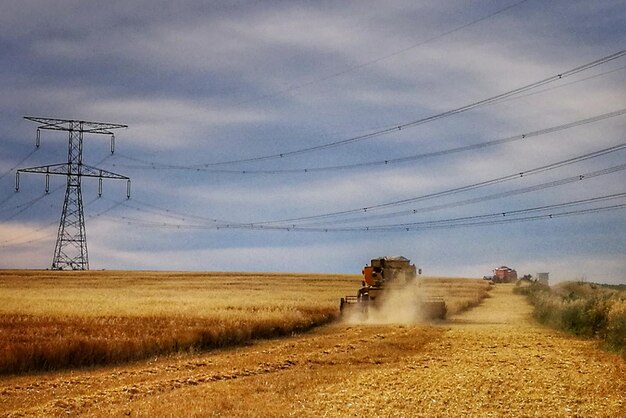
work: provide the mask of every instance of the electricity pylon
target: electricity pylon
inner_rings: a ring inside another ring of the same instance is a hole
[[[112,129],[127,128],[126,125],[75,120],[34,117],[26,116],[25,119],[41,124],[37,129],[36,142],[36,147],[40,147],[40,130],[69,131],[68,159],[67,163],[56,164],[20,169],[16,172],[16,191],[19,191],[19,179],[20,173],[33,173],[46,174],[46,181],[45,192],[49,193],[49,175],[63,175],[67,177],[67,184],[63,209],[59,226],[52,265],[52,269],[59,270],[88,270],[89,266],[81,188],[81,177],[94,177],[99,179],[99,188],[98,193],[101,197],[103,179],[118,179],[127,180],[127,198],[130,198],[130,178],[98,168],[83,164],[83,138],[86,133],[111,135],[111,154],[114,154],[115,138]]]

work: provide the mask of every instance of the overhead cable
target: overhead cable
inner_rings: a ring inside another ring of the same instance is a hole
[[[608,75],[617,72],[625,70],[626,66],[622,66],[617,68],[606,71],[586,77],[580,79],[550,87],[536,91],[506,99],[497,103],[503,103],[536,95],[577,84],[590,80]]]
[[[409,230],[443,228],[449,228],[461,226],[471,226],[487,224],[495,224],[528,220],[529,217],[520,217],[520,215],[537,212],[598,202],[626,197],[626,192],[617,194],[552,205],[545,205],[540,207],[492,213],[484,215],[480,215],[418,222],[389,224],[365,226],[339,227],[293,226],[285,225],[275,227],[281,230],[299,231],[336,232],[366,231],[373,232],[400,230]],[[228,225],[228,228],[266,229],[267,227],[254,225],[250,226],[242,225],[238,225],[234,226]],[[564,213],[552,213],[545,215],[537,215],[530,218],[557,217]],[[603,208],[620,208],[626,206],[626,203],[608,206]],[[583,210],[575,211],[582,213],[599,209],[597,208],[592,208]]]
[[[450,110],[430,116],[379,130],[366,134],[355,136],[347,139],[291,151],[275,154],[244,159],[197,165],[199,167],[205,167],[280,158],[316,151],[332,148],[380,136],[384,135],[404,129],[417,126],[471,110],[478,107],[500,101],[504,99],[571,76],[617,59],[626,55],[626,49],[590,62],[530,84],[475,102]]]
[[[498,218],[515,217],[524,214],[549,210],[559,209],[567,207],[577,206],[617,199],[622,199],[626,197],[626,192],[622,192],[613,194],[566,202],[529,208],[512,210],[499,212],[483,215],[468,216],[448,219],[395,224],[389,225],[378,225],[370,228],[375,229],[379,228],[384,229],[391,227],[402,228],[434,225],[453,224],[476,220],[481,220]]]
[[[16,212],[10,216],[6,218],[3,219],[3,222],[9,221],[29,209],[38,202],[47,196],[48,196],[48,193],[44,193],[38,197],[26,203],[27,204],[20,205],[21,209]]]
[[[25,245],[44,240],[56,235],[56,228],[52,233],[42,237],[29,240],[25,241],[15,242],[23,239],[28,237],[38,232],[51,227],[58,224],[58,220],[55,220],[46,224],[39,228],[32,230],[25,234],[20,235],[20,236],[0,241],[0,247],[18,246]],[[97,217],[109,212],[116,207],[124,202],[116,202],[115,204],[108,208],[100,212],[91,215],[87,215],[86,218],[90,218]],[[86,208],[101,198],[96,197],[84,204]]]
[[[361,231],[365,232],[370,231],[374,232],[402,230],[405,231],[417,231],[427,229],[450,229],[454,228],[493,225],[543,220],[560,218],[577,215],[585,215],[615,210],[626,209],[626,203],[621,204],[562,212],[557,212],[540,215],[536,215],[514,218],[509,218],[503,217],[498,219],[480,220],[472,220],[451,224],[441,224],[419,225],[414,226],[410,225],[391,225],[387,227],[371,228],[367,227],[361,228],[337,228],[332,231],[339,232]],[[330,232],[329,228],[319,229],[316,232]]]
[[[297,217],[277,220],[258,222],[260,224],[287,223],[316,219],[322,219],[332,217],[342,216],[359,213],[363,213],[386,208],[447,196],[496,184],[501,183],[515,179],[537,174],[572,164],[601,156],[622,150],[626,148],[626,142],[621,144],[553,163],[531,169],[471,184],[442,191],[419,196],[364,207],[315,215]]]
[[[0,175],[0,180],[9,174],[13,171],[19,166],[23,163],[35,153],[38,149],[38,147],[37,147],[33,149],[28,153],[28,154],[8,170]]]
[[[625,170],[626,165],[622,165],[598,171],[570,177],[558,180],[527,187],[515,189],[464,200],[435,205],[414,209],[401,211],[342,219],[298,224],[290,224],[289,227],[301,227],[339,225],[368,221],[381,220],[388,220],[396,217],[414,215],[446,209],[456,208],[460,207],[504,198],[548,189],[565,185]],[[510,214],[516,211],[509,211],[505,212],[498,212]],[[612,195],[608,198],[623,197]]]
[[[561,80],[579,73],[620,58],[626,55],[626,49],[601,58],[530,84],[475,102],[440,113],[408,122],[384,128],[365,134],[355,136],[342,140],[295,150],[261,156],[219,162],[191,165],[186,167],[199,169],[227,165],[277,159],[333,148],[385,135],[438,120],[446,117],[462,113],[482,106],[499,102],[511,97],[550,83]],[[180,166],[169,164],[163,164],[127,156],[119,157],[149,165],[157,165],[162,168],[180,168]]]
[[[626,164],[611,167],[544,183],[517,189],[505,191],[489,195],[417,209],[395,212],[362,216],[358,218],[337,219],[325,221],[311,222],[284,222],[280,223],[254,222],[239,222],[219,220],[200,216],[187,214],[135,201],[135,205],[129,205],[129,201],[122,204],[138,211],[159,215],[165,218],[175,219],[182,222],[197,221],[212,227],[254,229],[262,229],[266,230],[279,229],[299,230],[303,228],[312,228],[324,225],[333,225],[367,221],[372,220],[388,219],[397,216],[410,215],[443,209],[452,208],[523,194],[561,186],[572,183],[586,180],[626,170]],[[168,222],[155,220],[151,221],[133,219],[142,222],[152,222],[152,225],[172,225]],[[317,229],[322,230],[335,230],[326,226]],[[136,204],[149,206],[149,210]],[[185,224],[175,224],[180,227]],[[574,201],[578,203],[583,201]]]
[[[284,169],[261,170],[257,169],[245,170],[210,168],[199,168],[195,166],[171,165],[157,165],[135,166],[120,164],[112,164],[119,167],[152,170],[158,169],[199,171],[217,173],[240,174],[290,174],[324,172],[353,169],[366,167],[385,166],[394,164],[411,162],[424,159],[449,155],[469,151],[476,150],[518,141],[552,133],[619,116],[626,114],[626,108],[560,125],[503,138],[442,150],[408,156],[350,164],[317,167]]]
[[[150,221],[124,216],[119,216],[111,219],[117,222],[155,228],[186,230],[225,229],[239,229],[269,231],[318,232],[371,232],[394,231],[416,231],[430,229],[447,229],[463,227],[493,225],[561,218],[571,216],[626,209],[626,203],[597,207],[569,211],[519,217],[508,217],[497,214],[484,215],[485,217],[494,219],[486,219],[479,217],[465,219],[459,218],[453,222],[449,220],[443,220],[427,223],[402,224],[372,227],[343,227],[329,228],[307,227],[273,226],[265,226],[246,224],[207,225],[203,224],[175,224],[166,222]],[[528,209],[529,213],[536,209]]]

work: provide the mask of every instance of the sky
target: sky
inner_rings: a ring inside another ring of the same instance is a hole
[[[30,116],[126,124],[129,128],[115,129],[115,153],[111,155],[109,135],[84,134],[83,163],[132,178],[131,198],[127,200],[125,180],[105,180],[100,198],[97,179],[81,179],[90,269],[359,273],[372,257],[403,254],[430,276],[483,277],[502,264],[517,270],[520,275],[549,271],[551,282],[574,280],[626,284],[626,155],[624,129],[626,122],[626,4],[622,1],[557,0],[379,1],[113,1],[106,4],[89,0],[4,0],[0,22],[0,268],[50,268],[66,189],[64,176],[51,176],[47,194],[44,174],[21,173],[19,193],[15,191],[15,170],[67,162],[68,132],[41,130],[39,147],[34,146],[38,124],[23,117]]]

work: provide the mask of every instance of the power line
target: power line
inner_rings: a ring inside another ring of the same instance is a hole
[[[1,209],[0,208],[0,213],[4,212],[8,212],[16,209],[27,208],[31,206],[41,199],[41,198],[46,196],[48,193],[45,194],[37,197],[28,201],[12,206]],[[57,191],[58,189],[57,190],[53,190],[53,192]],[[15,193],[11,194],[15,196]]]
[[[15,196],[15,193],[12,193],[8,195],[4,200],[0,201],[0,207],[1,207]],[[2,210],[4,209],[0,209],[0,212],[4,211]]]
[[[32,235],[38,232],[51,227],[58,223],[55,219],[55,221],[48,223],[41,227],[36,229],[32,230],[28,233],[12,239],[7,239],[0,242],[0,247],[4,247],[25,245],[44,240],[49,238],[50,236],[43,237],[34,239],[27,241],[15,243],[15,241],[19,240]],[[115,202],[115,204],[108,208],[98,213],[86,216],[87,219],[89,219],[100,216],[110,211],[118,206],[124,202]],[[85,207],[88,207],[100,198],[95,198],[85,204]],[[56,229],[52,232],[56,234]]]
[[[626,164],[620,165],[531,186],[474,198],[417,209],[375,215],[371,215],[358,218],[340,219],[312,223],[276,222],[269,223],[265,222],[238,222],[214,219],[195,215],[186,214],[168,209],[162,209],[157,206],[135,201],[138,204],[151,206],[148,210],[139,206],[134,206],[125,201],[123,205],[142,212],[146,212],[177,220],[184,223],[174,224],[167,221],[150,221],[124,216],[119,218],[146,226],[181,229],[186,227],[189,220],[202,222],[205,228],[212,229],[232,229],[275,230],[292,230],[339,231],[356,229],[375,230],[377,226],[349,227],[330,227],[321,225],[333,225],[370,220],[387,219],[404,215],[410,215],[443,209],[453,208],[512,196],[556,187],[626,170]],[[570,205],[581,201],[576,201],[556,206]],[[511,213],[516,211],[507,211]]]
[[[45,229],[51,228],[55,226],[56,221],[54,221],[34,230],[31,230],[30,232],[15,238],[2,241],[0,241],[0,248],[5,248],[10,247],[21,246],[30,244],[48,239],[51,239],[56,232],[56,228],[49,233],[44,236],[26,241],[18,242],[14,242],[16,241],[30,236]]]
[[[9,221],[29,209],[44,198],[49,195],[49,193],[45,193],[23,204],[17,206],[16,208],[20,208],[17,212],[8,217],[3,219],[3,222]]]
[[[186,214],[169,209],[163,209],[146,202],[138,201],[136,198],[122,203],[123,206],[140,211],[185,221],[191,219],[211,222],[217,224],[227,224],[232,222],[224,220],[214,219],[190,214]]]
[[[370,212],[376,210],[413,203],[420,201],[447,196],[508,181],[519,178],[537,174],[586,160],[622,150],[626,147],[626,142],[618,145],[575,157],[520,172],[515,173],[459,187],[415,197],[404,199],[353,209],[326,213],[326,214],[305,216],[269,221],[257,222],[257,224],[291,223],[293,222],[341,216],[360,213]]]
[[[13,166],[12,166],[9,170],[2,174],[0,174],[0,180],[5,177],[13,171],[20,165],[23,163],[33,155],[39,148],[38,145],[36,148],[32,150],[23,158]]]
[[[626,109],[620,109],[615,111],[576,121],[535,131],[531,131],[509,137],[442,150],[402,157],[349,164],[317,167],[285,169],[259,170],[239,170],[200,168],[196,166],[170,165],[160,166],[155,165],[143,166],[138,166],[119,164],[112,164],[118,167],[152,170],[158,169],[200,171],[204,172],[236,174],[290,174],[323,172],[345,170],[367,167],[384,166],[401,163],[406,163],[429,158],[438,157],[500,145],[556,132],[619,116],[626,114]]]
[[[406,223],[402,223],[368,226],[340,227],[320,227],[298,226],[294,227],[286,226],[278,226],[277,228],[293,230],[320,231],[346,232],[357,231],[365,231],[374,232],[400,230],[408,230],[442,228],[449,228],[461,226],[470,226],[514,222],[522,220],[527,220],[531,218],[556,217],[564,213],[555,213],[544,215],[537,215],[533,217],[519,217],[525,214],[593,203],[626,197],[626,192],[617,194],[575,201],[524,209],[492,213],[488,214],[436,220]],[[606,208],[613,208],[617,206],[626,206],[626,204],[607,206]],[[584,209],[575,212],[585,213],[591,209]]]
[[[540,94],[562,88],[577,84],[597,78],[605,76],[616,72],[623,71],[626,67],[626,66],[622,66],[617,68],[596,74],[573,81],[550,87],[537,91],[518,96],[513,97],[503,100],[497,103],[503,103],[524,98]]]
[[[426,229],[449,229],[463,227],[488,226],[541,220],[552,219],[579,215],[592,214],[602,212],[626,209],[626,203],[624,204],[612,205],[608,206],[586,209],[572,211],[552,213],[548,214],[531,216],[511,219],[505,218],[495,220],[479,221],[472,221],[450,225],[434,225],[411,227],[413,226],[403,227],[394,227],[385,230],[388,231],[400,229],[408,231],[416,231]]]
[[[553,82],[558,81],[622,57],[626,54],[626,49],[549,77],[515,89],[447,111],[401,124],[384,128],[365,134],[354,136],[346,139],[323,144],[275,154],[219,162],[198,164],[194,166],[190,166],[198,169],[233,164],[255,162],[274,159],[278,159],[337,147],[362,141],[400,131],[404,129],[414,127],[468,111],[485,105],[497,103],[511,97],[531,90]],[[120,156],[126,159],[150,165],[155,163],[149,161],[127,156]],[[175,165],[158,164],[164,167],[179,168]]]
[[[497,102],[509,97],[519,94],[552,82],[566,78],[581,72],[620,58],[626,54],[626,49],[618,52],[544,79],[470,104],[427,117],[383,129],[366,134],[342,140],[292,151],[264,156],[218,163],[202,164],[203,167],[264,160],[280,158],[300,154],[332,148],[384,135],[404,129],[417,126],[461,113],[488,104]]]
[[[389,213],[361,216],[357,218],[337,219],[325,221],[302,223],[291,222],[271,223],[256,222],[233,224],[238,225],[258,227],[261,229],[276,226],[280,228],[293,229],[297,229],[327,225],[333,225],[360,222],[367,220],[374,220],[389,219],[394,217],[410,215],[444,209],[456,208],[462,206],[500,199],[507,197],[534,192],[565,185],[621,171],[626,170],[626,164],[620,165],[601,170],[569,177],[558,180],[527,187],[502,192],[484,196],[453,202],[430,206],[424,208],[399,211]],[[329,229],[327,226],[319,229]]]
[[[616,195],[605,196],[578,201],[525,209],[509,212],[503,212],[471,217],[445,219],[433,221],[375,226],[322,228],[314,227],[268,226],[263,226],[251,224],[235,224],[217,225],[195,224],[175,224],[166,222],[148,221],[125,216],[110,218],[115,221],[147,227],[155,227],[169,229],[194,229],[198,230],[205,229],[238,229],[268,231],[320,232],[377,232],[402,230],[407,231],[414,231],[430,229],[449,229],[461,227],[481,226],[552,219],[577,215],[590,214],[601,212],[626,209],[626,203],[577,210],[519,217],[520,214],[591,203],[625,197],[626,193],[621,193]],[[506,215],[515,213],[513,217]]]
[[[414,209],[374,215],[364,216],[353,218],[301,224],[291,225],[297,227],[322,226],[344,224],[376,220],[385,220],[397,217],[420,214],[446,209],[456,208],[473,204],[482,203],[493,200],[544,190],[569,184],[625,170],[626,165],[622,165],[598,171],[570,177],[558,180],[527,187],[515,189],[473,198],[447,203]],[[510,213],[513,211],[509,211],[505,213]]]
[[[387,219],[398,216],[415,214],[447,208],[451,208],[498,199],[560,186],[618,172],[626,169],[626,164],[620,165],[544,183],[518,189],[511,190],[465,200],[437,205],[424,208],[374,215],[364,216],[357,218],[333,220],[324,222],[306,223],[289,223],[285,221],[281,223],[245,222],[233,222],[186,214],[179,212],[160,208],[154,205],[144,204],[150,206],[149,210],[136,206],[129,206],[141,212],[146,212],[185,222],[192,220],[209,223],[211,228],[250,229],[277,230],[299,230],[316,228],[318,230],[335,230],[340,228],[319,227],[323,225],[333,225],[376,219]],[[181,228],[184,224],[174,224],[164,221],[147,221],[122,216],[121,218],[138,222],[150,226],[176,227]],[[568,204],[579,203],[584,201],[575,201]],[[364,229],[374,228],[365,226]],[[129,203],[122,203],[128,207]],[[508,211],[512,213],[516,211]],[[135,203],[145,204],[140,202]]]
[[[455,224],[461,222],[476,220],[482,220],[496,218],[513,217],[534,212],[540,212],[550,210],[582,205],[616,199],[620,199],[626,197],[626,192],[625,192],[566,202],[529,208],[498,212],[484,215],[469,216],[440,220],[393,224],[376,226],[370,228],[375,230],[379,228],[385,229],[390,227],[401,228],[412,226],[423,226],[447,224]]]

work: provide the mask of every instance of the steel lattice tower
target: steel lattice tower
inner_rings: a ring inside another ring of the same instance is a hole
[[[24,118],[41,124],[37,129],[36,146],[40,146],[40,130],[49,130],[65,131],[69,132],[68,161],[64,163],[19,169],[16,174],[16,191],[19,190],[19,175],[26,172],[46,174],[46,193],[49,193],[49,175],[64,175],[67,179],[67,184],[62,214],[59,226],[52,265],[52,269],[61,270],[69,269],[74,270],[88,270],[89,266],[81,187],[81,177],[95,177],[99,179],[99,196],[101,196],[103,179],[120,179],[127,180],[127,197],[130,197],[130,178],[101,169],[83,164],[83,140],[86,133],[111,135],[111,154],[114,154],[115,138],[112,129],[126,128],[126,125],[75,120],[34,117],[28,116]]]

